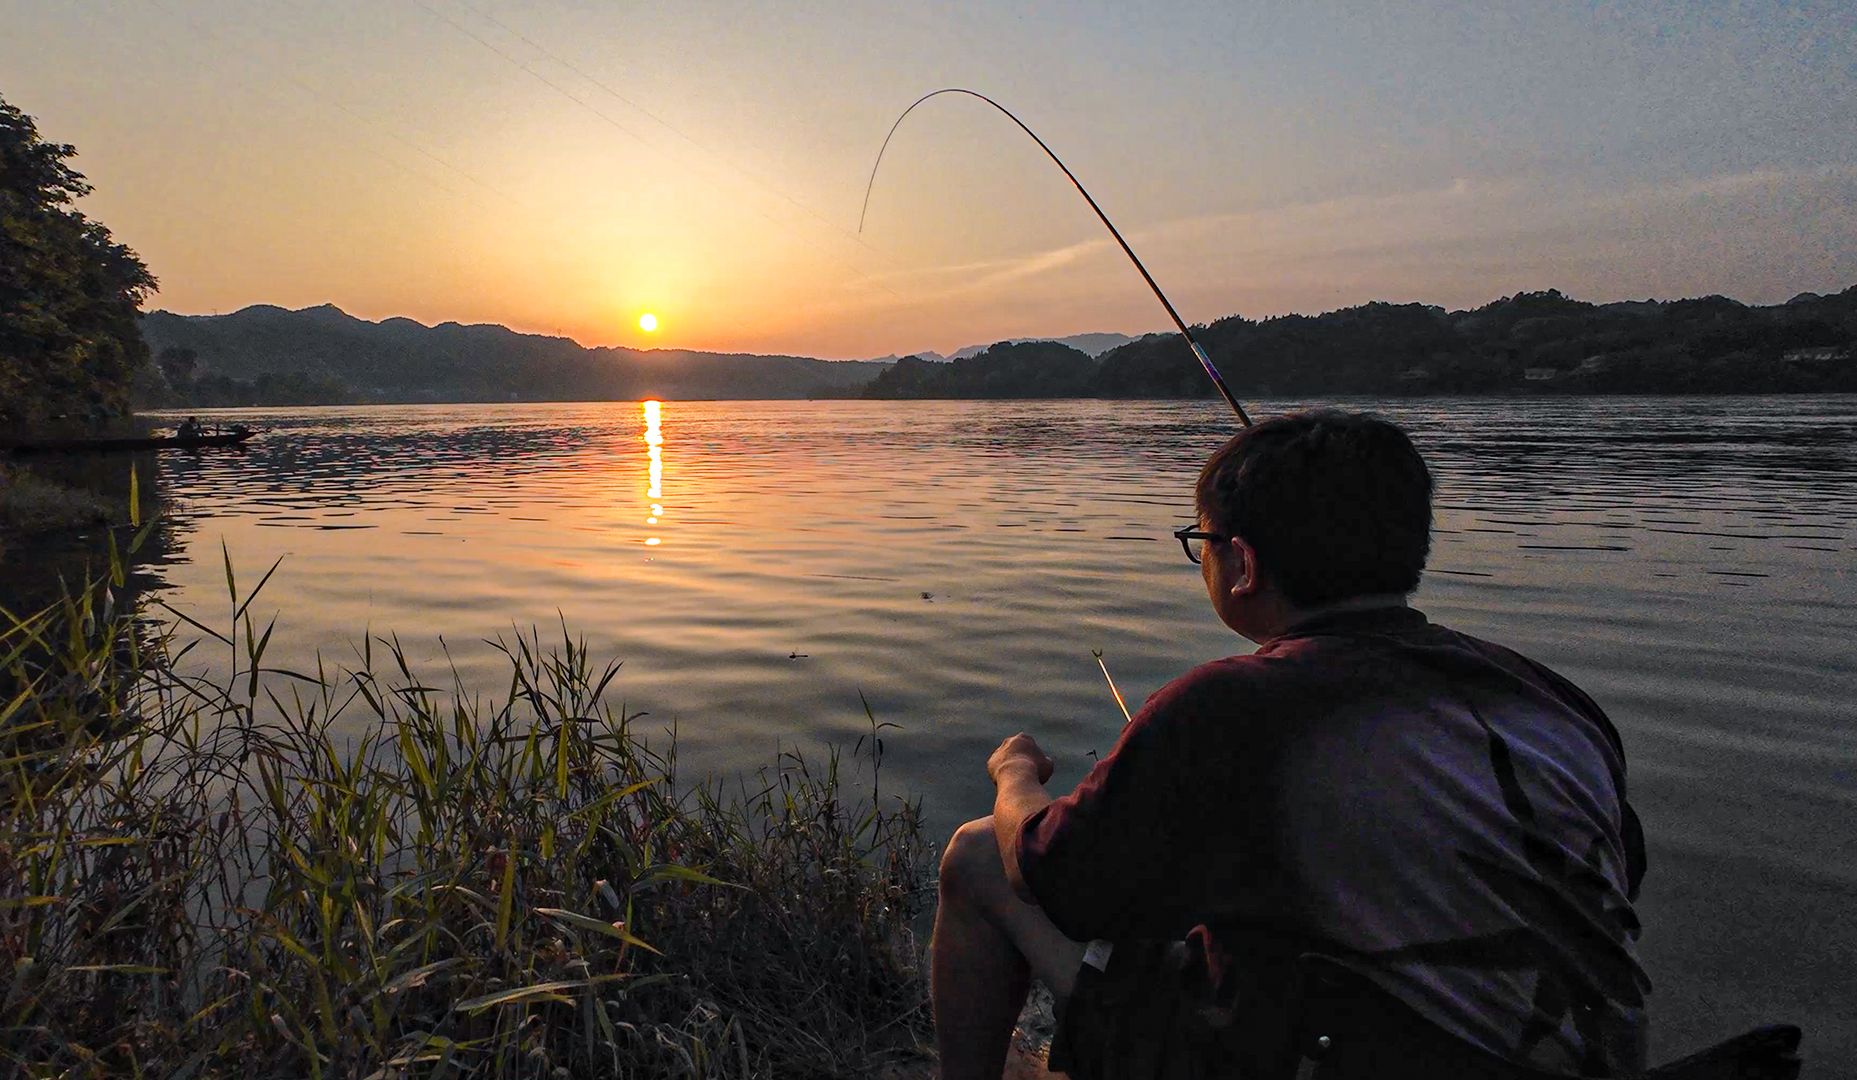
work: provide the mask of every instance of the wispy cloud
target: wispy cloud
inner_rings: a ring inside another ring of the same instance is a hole
[[[1526,262],[1551,254],[1620,249],[1622,243],[1651,231],[1670,241],[1712,248],[1728,241],[1744,242],[1752,249],[1766,249],[1815,230],[1842,252],[1844,272],[1857,274],[1857,231],[1850,226],[1857,166],[1837,165],[1795,170],[1768,169],[1641,184],[1610,190],[1534,178],[1455,179],[1447,186],[1382,195],[1356,196],[1175,220],[1140,230],[1139,240],[1158,246],[1219,251],[1230,261],[1260,258],[1327,261],[1341,256],[1382,257],[1457,251],[1470,244]]]
[[[1214,312],[1312,310],[1333,306],[1337,288],[1349,303],[1376,298],[1472,303],[1518,288],[1560,287],[1582,295],[1669,295],[1721,291],[1756,299],[1779,299],[1809,285],[1842,286],[1857,281],[1857,164],[1793,169],[1760,169],[1605,189],[1535,177],[1457,178],[1443,186],[1386,194],[1357,195],[1173,220],[1136,229],[1130,240],[1152,262],[1191,269],[1188,288],[1199,298],[1225,296]],[[1077,268],[1100,273],[1107,263],[1080,258],[1110,245],[1104,238],[992,265],[973,287],[988,288]]]
[[[1455,177],[1445,184],[1400,192],[1352,195],[1174,219],[1130,229],[1129,239],[1189,319],[1320,311],[1376,299],[1470,306],[1519,290],[1557,287],[1583,298],[1676,297],[1721,292],[1752,302],[1775,302],[1798,292],[1857,284],[1857,164],[1794,169],[1766,169],[1676,178],[1610,188],[1543,177]],[[1083,327],[1154,328],[1159,311],[1105,235],[1020,256],[914,268],[861,280],[887,289],[889,296],[845,295],[844,316],[886,313],[913,334],[932,333],[934,313],[994,332],[1064,332]],[[1025,326],[1025,313],[1036,311],[1041,326]]]
[[[910,295],[922,299],[944,299],[995,288],[1016,281],[1040,276],[1068,267],[1109,246],[1108,239],[1092,239],[1027,255],[906,269],[853,279],[851,284],[877,286],[909,291]]]

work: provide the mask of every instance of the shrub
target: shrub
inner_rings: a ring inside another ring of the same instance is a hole
[[[0,532],[10,531],[21,534],[43,533],[108,523],[114,517],[109,503],[90,492],[45,480],[25,471],[0,466]]]

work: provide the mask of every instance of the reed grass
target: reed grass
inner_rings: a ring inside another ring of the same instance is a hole
[[[856,1076],[924,1055],[928,1028],[924,979],[912,926],[926,899],[927,854],[918,805],[881,789],[882,724],[847,753],[784,754],[751,780],[679,782],[673,733],[650,732],[644,715],[608,704],[619,665],[597,663],[566,629],[546,648],[536,630],[500,643],[509,683],[495,699],[468,693],[454,671],[418,672],[394,638],[369,638],[348,670],[286,671],[267,662],[275,622],[261,625],[252,606],[269,577],[243,592],[226,558],[227,614],[218,623],[168,608],[152,620],[123,609],[121,560],[101,579],[34,614],[0,612],[0,1072],[30,1076],[643,1077]]]

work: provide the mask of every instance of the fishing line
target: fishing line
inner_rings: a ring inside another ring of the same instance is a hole
[[[463,0],[459,0],[460,6],[512,36],[610,96],[638,112],[700,151],[726,166],[736,179],[785,201],[865,251],[872,251],[859,236],[847,232],[798,200],[754,176],[635,102],[507,24]],[[536,69],[533,65],[503,49],[425,0],[410,0],[430,15],[530,76],[559,95],[631,138],[647,149],[658,149],[640,133],[585,98],[574,93]],[[844,263],[846,267],[865,275],[870,286],[901,301],[900,294],[868,276],[868,268]],[[755,213],[772,224],[792,226],[793,222],[783,222],[763,209],[755,208]]]
[[[234,47],[227,55],[246,56],[250,49],[241,50],[237,47],[256,43],[273,54],[273,66],[266,70],[292,84],[304,95],[341,113],[349,119],[460,177],[484,191],[520,208],[528,208],[529,204],[466,170],[395,130],[384,121],[356,111],[337,98],[290,71],[282,52],[268,35],[235,39],[220,30],[205,26],[184,13],[174,10],[160,0],[155,0],[154,6],[173,19],[186,24],[195,34],[192,44],[215,40]],[[449,186],[364,142],[356,142],[356,146],[424,184],[453,196],[468,197],[461,190]],[[278,101],[288,101],[286,96],[252,78],[230,71],[231,77],[256,94]]]
[[[961,94],[976,98],[1002,113],[1030,137],[1061,170],[1085,200],[1139,272],[1168,314],[1223,398],[1246,427],[1251,425],[1250,418],[1230,390],[1205,350],[1123,236],[1072,171],[1036,133],[1009,109],[984,94],[961,87],[949,87],[933,91],[916,100],[897,119],[886,136],[872,168],[861,213],[858,232],[862,233],[876,176],[890,141],[907,116],[926,101],[943,94]]]
[[[490,13],[475,6],[467,0],[458,0],[460,6],[502,30],[606,94],[640,113],[688,145],[731,171],[737,178],[790,205],[819,223],[862,247],[869,248],[862,240],[825,216],[811,206],[763,179],[738,161],[699,140],[597,77]]]
[[[588,111],[601,120],[644,146],[649,147],[650,143],[638,132],[534,69],[535,68],[492,43],[448,15],[423,0],[412,1],[429,14],[526,73],[552,90]]]

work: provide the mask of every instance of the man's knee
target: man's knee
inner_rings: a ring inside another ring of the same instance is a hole
[[[943,897],[953,895],[971,898],[986,893],[995,893],[1004,879],[1004,871],[991,816],[965,823],[957,829],[945,847],[941,860],[939,890]]]

